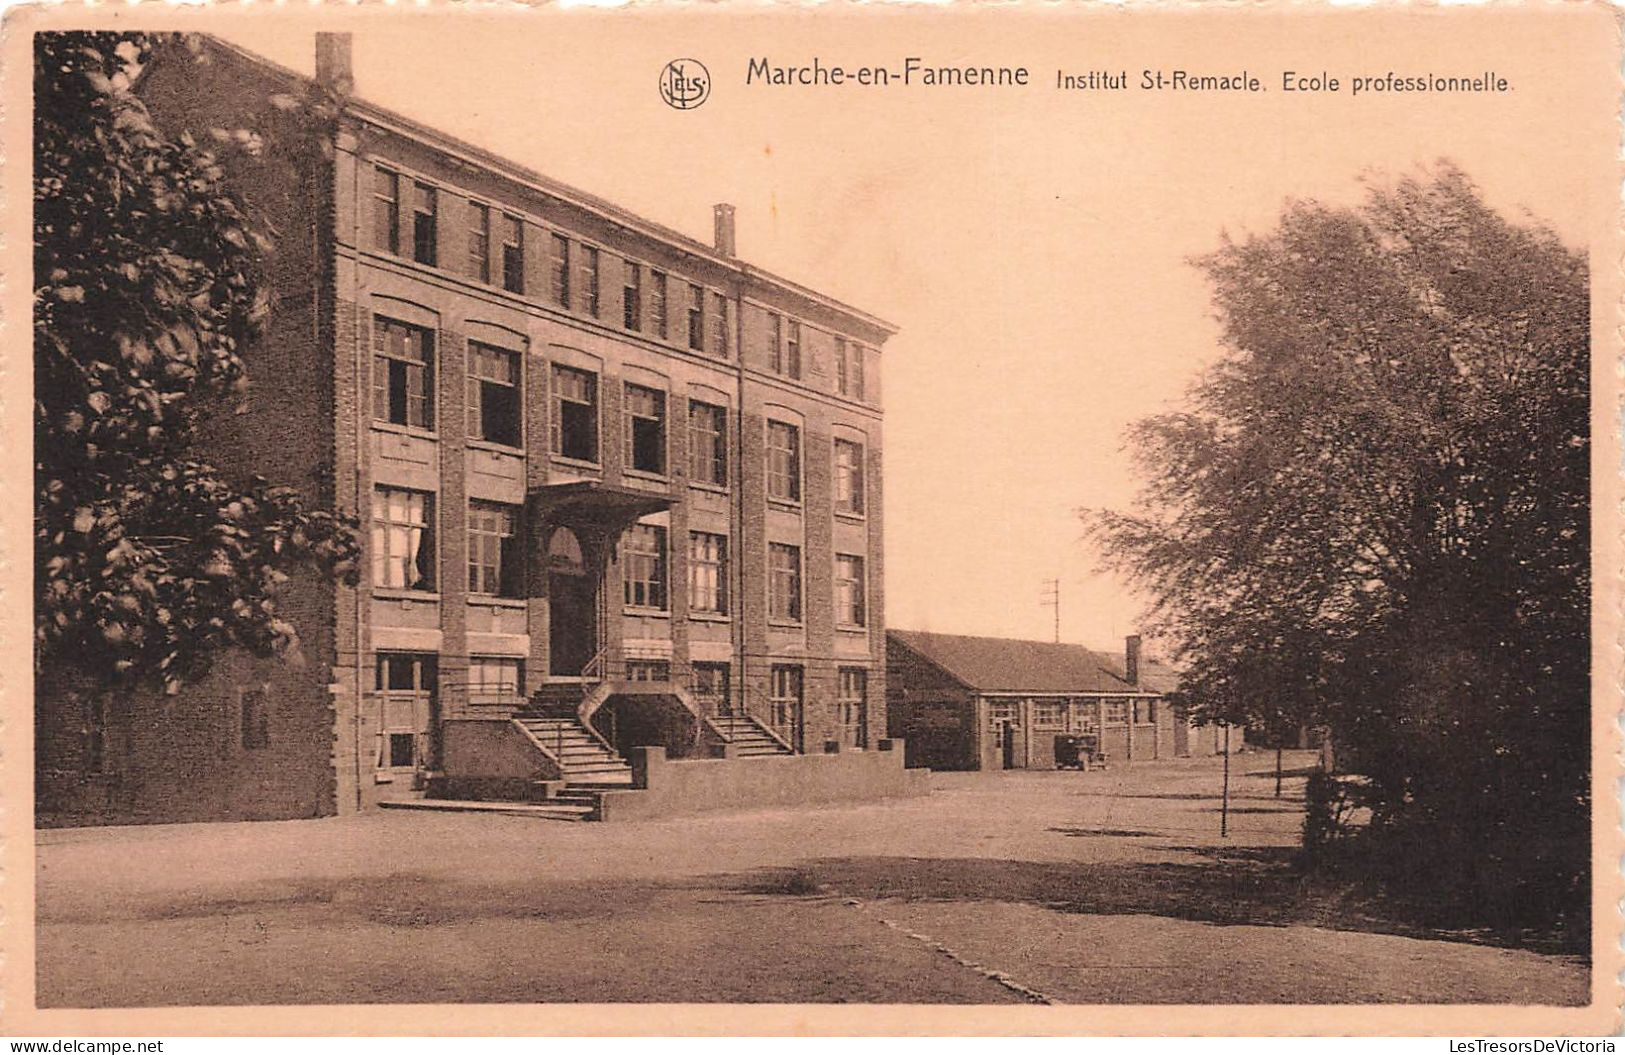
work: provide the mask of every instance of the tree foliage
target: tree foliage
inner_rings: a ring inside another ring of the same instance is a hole
[[[104,683],[148,683],[172,690],[207,671],[211,656],[232,645],[263,655],[285,653],[297,643],[295,628],[277,613],[277,590],[300,563],[352,576],[359,542],[353,519],[308,508],[294,489],[228,479],[190,451],[207,412],[246,390],[244,362],[270,311],[264,264],[271,242],[231,190],[220,156],[187,133],[171,139],[156,126],[130,82],[162,41],[142,34],[78,33],[35,34],[34,288],[36,513],[36,663],[69,665]],[[258,138],[245,131],[225,138],[237,149],[257,151]]]
[[[1589,779],[1589,334],[1587,262],[1544,227],[1498,216],[1461,171],[1443,163],[1429,176],[1372,188],[1357,208],[1290,202],[1275,231],[1222,245],[1198,263],[1212,281],[1225,354],[1196,384],[1185,409],[1139,422],[1130,438],[1147,480],[1137,512],[1087,514],[1111,561],[1134,577],[1154,601],[1157,628],[1176,645],[1186,699],[1207,719],[1331,725],[1340,754],[1370,779],[1374,837],[1406,850],[1391,859],[1458,878],[1464,903],[1505,908],[1523,892],[1545,907],[1576,896],[1584,868]]]

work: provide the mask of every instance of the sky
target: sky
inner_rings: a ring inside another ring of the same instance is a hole
[[[1290,197],[1355,202],[1363,174],[1412,174],[1441,157],[1461,165],[1498,209],[1541,219],[1578,247],[1603,201],[1595,175],[1608,158],[1608,24],[1597,12],[1437,11],[1186,15],[1107,10],[867,8],[792,11],[690,8],[679,14],[572,11],[472,18],[402,11],[325,27],[352,29],[358,94],[709,242],[713,202],[736,205],[740,257],[886,318],[901,330],[883,349],[886,621],[891,627],[1049,639],[1053,612],[1039,603],[1044,580],[1060,579],[1062,640],[1111,649],[1139,626],[1142,599],[1098,565],[1076,510],[1130,507],[1137,477],[1123,438],[1131,422],[1173,407],[1219,346],[1208,288],[1189,260],[1217,248],[1223,233],[1267,232]],[[825,65],[965,64],[1027,66],[1028,88],[821,88],[745,85],[750,59],[797,65],[817,57]],[[1143,68],[1257,75],[1268,90],[1254,94],[1060,91],[1056,71],[1125,70],[1134,86]],[[1513,84],[1504,94],[1351,97],[1348,77],[1393,69],[1403,74],[1498,74]],[[221,35],[305,73],[312,69],[312,26],[266,17],[238,21]],[[661,68],[672,58],[697,58],[712,72],[711,98],[693,111],[666,107],[656,89]],[[1286,69],[1340,76],[1343,92],[1290,95],[1279,90]]]

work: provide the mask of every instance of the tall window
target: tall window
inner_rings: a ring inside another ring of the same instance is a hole
[[[650,306],[651,324],[655,336],[662,340],[668,339],[668,279],[666,274],[657,270],[651,272]]]
[[[269,748],[269,707],[268,694],[262,689],[252,689],[241,692],[241,746],[248,751]]]
[[[587,314],[596,317],[600,311],[600,252],[596,247],[582,246],[580,255],[581,263],[581,289],[582,301],[581,310]]]
[[[373,415],[375,419],[428,430],[434,427],[432,392],[433,361],[432,334],[426,329],[379,316],[374,319]]]
[[[380,652],[377,656],[375,688],[380,698],[378,769],[403,769],[430,763],[424,731],[437,689],[437,656],[433,654]]]
[[[468,222],[468,259],[469,275],[481,282],[490,282],[490,211],[488,206],[477,202],[470,202]]]
[[[791,424],[770,420],[767,424],[768,457],[767,474],[768,494],[770,498],[786,501],[799,502],[801,497],[799,428]]]
[[[553,413],[550,427],[552,452],[562,457],[588,462],[597,462],[597,423],[596,378],[593,373],[562,366],[553,366]]]
[[[799,547],[771,542],[769,546],[769,615],[771,619],[790,622],[800,622],[802,618],[801,555]]]
[[[799,666],[781,665],[772,665],[770,676],[769,719],[776,730],[798,751],[803,750],[803,683],[802,670]]]
[[[860,345],[848,342],[843,338],[837,338],[836,349],[837,389],[839,393],[860,400],[864,398],[864,348]]]
[[[730,666],[726,663],[695,662],[692,666],[690,694],[706,713],[720,716],[732,713],[730,694]]]
[[[629,468],[638,471],[657,474],[665,473],[665,394],[657,390],[634,384],[628,383],[625,390],[629,461]]]
[[[863,398],[863,345],[856,345],[838,335],[835,339],[835,390],[856,400]]]
[[[502,267],[503,285],[507,291],[522,294],[524,290],[524,256],[523,223],[520,217],[504,214],[503,219]]]
[[[728,568],[727,537],[720,535],[701,532],[691,532],[689,550],[689,604],[692,611],[726,616],[728,610],[728,596],[727,592]]]
[[[468,683],[470,703],[501,706],[515,706],[519,702],[523,677],[522,661],[516,658],[470,656]]]
[[[642,327],[642,265],[627,259],[624,263],[623,286],[623,327],[631,331],[639,331]]]
[[[434,551],[433,496],[426,493],[379,486],[374,493],[371,537],[373,584],[378,587],[429,591],[434,589]]]
[[[771,371],[777,374],[785,374],[783,336],[783,317],[776,313],[768,313],[768,337],[769,363]]]
[[[863,557],[851,555],[836,555],[836,596],[835,617],[838,625],[862,627],[866,624],[866,596]]]
[[[517,533],[518,512],[516,507],[494,503],[470,501],[468,518],[468,589],[471,594],[504,597],[523,597],[523,573]]]
[[[437,262],[436,225],[436,190],[428,185],[416,183],[413,188],[413,260],[433,267]]]
[[[691,480],[717,486],[727,486],[727,413],[726,408],[691,399],[689,406],[689,472]]]
[[[563,234],[553,234],[551,241],[550,274],[552,299],[555,304],[566,309],[570,307],[571,278],[570,271],[570,242]]]
[[[857,515],[864,514],[865,499],[864,447],[860,444],[837,438],[834,443],[835,479],[834,484],[836,512]]]
[[[730,345],[728,300],[722,293],[712,293],[711,325],[712,331],[711,350],[714,355],[725,358],[729,355]]]
[[[469,437],[517,448],[521,445],[520,412],[520,358],[518,353],[470,341],[467,380],[467,424]]]
[[[622,555],[624,572],[625,604],[630,607],[650,608],[663,610],[667,607],[666,528],[654,525],[634,524],[623,534]]]
[[[838,677],[838,707],[845,744],[859,748],[866,748],[868,743],[867,671],[859,668],[841,668]]]
[[[377,167],[374,172],[374,247],[380,250],[398,255],[400,247],[400,177],[397,173]]]
[[[704,352],[704,328],[703,324],[704,308],[704,291],[699,285],[689,285],[689,302],[687,318],[687,342],[690,349]]]
[[[801,327],[799,321],[787,319],[786,326],[785,353],[785,371],[790,378],[797,379],[801,378]]]

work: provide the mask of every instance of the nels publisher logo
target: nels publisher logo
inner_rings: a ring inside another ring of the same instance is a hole
[[[680,110],[694,109],[704,103],[710,94],[711,78],[705,66],[697,60],[684,58],[668,62],[661,72],[660,83],[661,98],[669,105]]]

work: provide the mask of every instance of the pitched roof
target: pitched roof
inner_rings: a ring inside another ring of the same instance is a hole
[[[1139,685],[1126,681],[1122,656],[1091,650],[1078,645],[888,629],[888,641],[897,642],[930,661],[967,686],[983,692],[1024,692],[1066,694],[1168,692],[1177,684],[1174,671],[1160,664],[1142,661]]]
[[[460,154],[512,181],[606,220],[748,278],[819,304],[828,309],[892,336],[898,332],[898,326],[873,314],[745,261],[721,255],[712,245],[637,214],[599,196],[574,187],[483,148],[352,93],[344,101],[345,108],[352,116]],[[208,33],[198,37],[207,45],[288,85],[302,86],[316,82],[311,78],[234,42]]]

